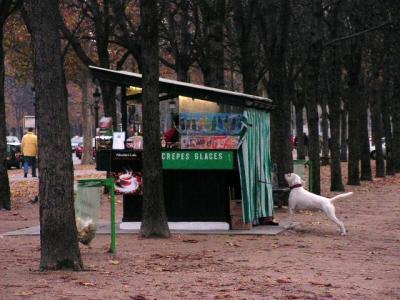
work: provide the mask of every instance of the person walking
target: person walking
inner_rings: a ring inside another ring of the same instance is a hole
[[[38,154],[37,136],[33,133],[33,128],[28,128],[28,132],[23,136],[21,144],[21,149],[24,159],[24,177],[27,177],[29,169],[30,165],[32,169],[32,177],[36,177],[36,157]]]

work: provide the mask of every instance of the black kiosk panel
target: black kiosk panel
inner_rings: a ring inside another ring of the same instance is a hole
[[[190,169],[190,163],[181,166],[188,169],[170,169],[175,167],[169,162],[164,161],[168,157],[186,157],[190,151],[179,151],[180,155],[163,155],[163,159],[164,171],[163,170],[165,203],[167,215],[169,221],[213,221],[230,222],[229,201],[231,196],[240,200],[240,181],[236,161],[236,151],[192,151],[190,155],[199,159],[207,157],[209,159],[221,158],[227,156],[228,160],[233,158],[231,165],[218,162],[202,165],[195,161],[193,165],[196,169]],[[141,161],[141,151],[125,150],[105,150],[100,152],[97,158],[97,169],[112,172],[119,172],[127,169],[131,169],[137,171],[141,171],[142,166]],[[128,222],[141,221],[142,207],[142,196],[127,194],[123,196],[123,222]],[[163,154],[167,153],[172,151],[163,151]],[[210,169],[206,169],[209,165]]]

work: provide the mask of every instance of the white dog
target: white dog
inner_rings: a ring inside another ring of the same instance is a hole
[[[301,178],[297,174],[293,173],[285,174],[285,178],[291,190],[289,196],[289,208],[290,220],[292,220],[293,214],[295,209],[318,210],[322,210],[327,216],[331,220],[336,223],[339,228],[342,235],[346,235],[346,230],[343,223],[336,217],[335,212],[335,208],[332,202],[337,199],[347,197],[353,194],[352,192],[341,194],[336,196],[332,198],[328,198],[314,194],[308,191],[303,188],[303,182]]]

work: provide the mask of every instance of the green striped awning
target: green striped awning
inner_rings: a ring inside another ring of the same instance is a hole
[[[261,217],[265,217],[272,216],[273,212],[273,204],[271,180],[271,166],[270,143],[270,114],[264,111],[249,108],[245,110],[240,141],[238,151],[238,161],[240,176],[242,194],[243,216],[245,223],[249,223]]]

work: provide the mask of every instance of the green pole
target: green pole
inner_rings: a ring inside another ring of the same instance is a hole
[[[110,252],[115,254],[116,250],[116,231],[115,212],[115,202],[114,183],[113,178],[109,178],[107,179],[106,180],[106,184],[109,189],[110,196],[111,196],[111,222],[111,239]]]
[[[314,178],[313,171],[313,166],[312,161],[308,160],[305,164],[309,166],[309,186],[310,192],[314,192],[314,185],[313,176]]]

